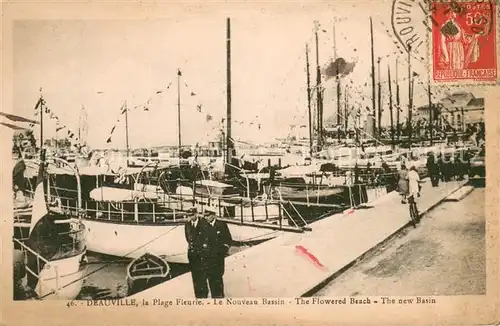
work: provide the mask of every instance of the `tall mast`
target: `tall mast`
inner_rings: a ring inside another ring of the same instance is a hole
[[[227,114],[226,118],[227,122],[226,143],[226,162],[230,163],[232,159],[232,152],[233,144],[231,136],[231,43],[230,22],[230,18],[227,18],[226,35],[226,51],[227,57],[226,55],[227,63],[227,79],[226,83],[227,89],[226,93],[227,97]]]
[[[409,92],[408,119],[408,129],[409,135],[408,139],[409,143],[409,147],[411,150],[412,134],[412,108],[413,104],[412,87],[413,80],[411,72],[411,46],[412,45],[408,44],[408,82]]]
[[[372,112],[374,120],[373,122],[375,123],[376,112],[375,99],[375,68],[374,49],[373,28],[372,19],[370,16],[370,25],[371,45],[371,64],[372,94]],[[375,129],[375,126],[373,126],[373,129]]]
[[[397,138],[399,142],[400,136],[400,102],[399,89],[398,70],[398,56],[396,59],[396,128]]]
[[[345,85],[344,98],[344,125],[345,135],[347,139],[348,121],[348,116],[349,118],[348,109],[348,95],[347,93],[348,89],[348,85]]]
[[[182,150],[181,145],[182,147],[181,130],[181,119],[180,100],[180,78],[182,74],[181,73],[180,69],[178,69],[177,78],[177,99],[178,119],[178,148],[179,162],[180,164],[180,159],[182,156]]]
[[[317,115],[318,141],[317,139],[318,146],[318,150],[321,150],[322,144],[322,139],[323,117],[322,95],[321,82],[320,67],[319,62],[319,58],[318,25],[315,29],[316,53],[316,82],[317,105]]]
[[[59,120],[56,120],[55,138],[55,147],[57,153],[58,147],[58,132],[59,124]]]
[[[390,71],[390,67],[388,64],[388,68],[389,96],[389,104],[390,120],[390,124],[391,142],[393,150],[395,148],[394,139],[394,129],[393,112],[392,93],[392,83]]]
[[[429,115],[429,130],[430,144],[432,147],[433,143],[433,123],[434,119],[433,114],[433,106],[431,96],[430,77],[430,73],[428,74],[427,89],[428,95]]]
[[[313,123],[312,119],[311,102],[311,89],[310,80],[309,59],[309,51],[308,44],[306,44],[306,62],[307,84],[307,95],[309,126],[309,151],[310,157],[312,157],[313,147]]]
[[[377,115],[377,124],[378,138],[380,139],[382,135],[381,122],[382,113],[381,100],[381,84],[380,69],[380,65],[381,59],[382,58],[378,57],[377,64],[378,88],[378,96]]]
[[[341,110],[340,97],[341,99],[340,79],[338,70],[338,62],[337,62],[335,67],[337,75],[335,78],[336,80],[336,84],[337,104],[337,125],[340,126],[341,124]],[[335,63],[337,59],[336,43],[335,22],[333,24],[333,40],[334,48],[333,59]],[[340,138],[340,133],[339,136]]]
[[[124,104],[125,116],[125,122],[126,140],[126,165],[128,168],[129,160],[129,139],[128,120],[128,111],[127,104],[126,100]]]
[[[40,100],[39,98],[40,108],[40,149],[42,149],[43,145],[43,117],[44,109],[43,107],[44,103],[43,96],[44,95],[40,94]]]

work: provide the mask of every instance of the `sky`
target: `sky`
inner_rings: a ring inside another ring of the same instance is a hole
[[[129,108],[129,141],[131,147],[177,145],[177,68],[183,73],[180,79],[182,144],[190,144],[213,139],[220,129],[226,110],[226,16],[231,17],[233,138],[260,143],[288,135],[291,125],[307,124],[306,72],[305,44],[310,46],[311,82],[315,83],[314,21],[319,21],[319,59],[322,66],[330,61],[333,55],[333,25],[335,20],[336,55],[357,63],[353,72],[342,80],[342,86],[349,85],[350,103],[362,107],[371,106],[369,16],[373,18],[375,57],[382,57],[380,79],[387,81],[387,66],[391,67],[393,81],[397,50],[390,26],[390,4],[385,8],[366,3],[339,3],[335,6],[313,12],[257,10],[250,12],[231,12],[221,15],[183,14],[170,19],[120,20],[31,20],[17,21],[14,26],[14,112],[29,118],[34,118],[34,106],[41,93],[48,106],[63,125],[76,132],[82,105],[87,113],[88,134],[87,141],[91,147],[125,148],[124,116],[120,114],[124,102]],[[401,55],[399,61],[402,106],[407,104],[406,55]],[[336,104],[331,80],[325,83],[325,116],[335,113]],[[428,99],[423,85],[416,85],[414,105],[425,105]],[[422,80],[427,80],[427,65],[415,60],[412,66]],[[55,136],[55,120],[45,119],[44,136]],[[386,82],[382,82],[382,102],[387,103]],[[111,143],[105,143],[115,125]],[[388,122],[388,114],[384,111],[383,122]]]

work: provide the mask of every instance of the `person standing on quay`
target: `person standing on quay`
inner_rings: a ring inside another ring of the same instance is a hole
[[[420,179],[418,173],[415,167],[416,166],[412,166],[409,171],[407,176],[409,184],[409,196],[412,196],[413,198],[420,197],[420,185],[419,187]]]
[[[408,172],[405,165],[403,164],[402,163],[401,168],[398,172],[398,178],[399,176],[398,185],[398,191],[401,196],[401,203],[405,204],[406,202],[406,197],[408,193],[409,188],[408,181]]]
[[[207,251],[209,242],[208,235],[210,226],[205,219],[201,218],[196,208],[192,208],[189,213],[193,214],[191,218],[189,218],[185,225],[185,235],[188,246],[188,257],[192,278],[195,296],[197,298],[208,298],[207,275],[206,267],[207,263]]]
[[[209,225],[208,232],[208,240],[209,244],[208,249],[208,256],[206,269],[211,296],[213,298],[224,298],[224,291],[223,276],[225,269],[225,258],[232,243],[232,237],[226,223],[220,220],[216,219],[215,214],[207,212],[205,214],[205,218]]]
[[[431,181],[433,187],[437,187],[439,184],[439,167],[436,161],[436,159],[433,153],[430,153],[427,160],[427,165],[426,163],[427,168]]]

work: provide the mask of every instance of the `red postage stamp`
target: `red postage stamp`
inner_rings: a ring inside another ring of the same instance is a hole
[[[466,2],[445,2],[437,1],[433,3],[432,46],[433,68],[433,80],[446,82],[463,80],[482,81],[497,81],[497,69],[496,18],[496,7],[495,0],[477,0]]]

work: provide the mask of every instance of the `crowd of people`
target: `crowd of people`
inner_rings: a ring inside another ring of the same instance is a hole
[[[448,182],[454,180],[463,180],[465,175],[469,175],[471,155],[466,151],[458,151],[453,154],[445,154],[435,155],[432,152],[428,154],[426,165],[427,173],[430,178],[433,187],[437,187],[440,181],[443,182]],[[398,173],[398,191],[402,198],[402,203],[406,203],[406,199],[411,196],[416,197],[420,196],[421,182],[417,169],[413,166],[408,170],[403,163]]]

